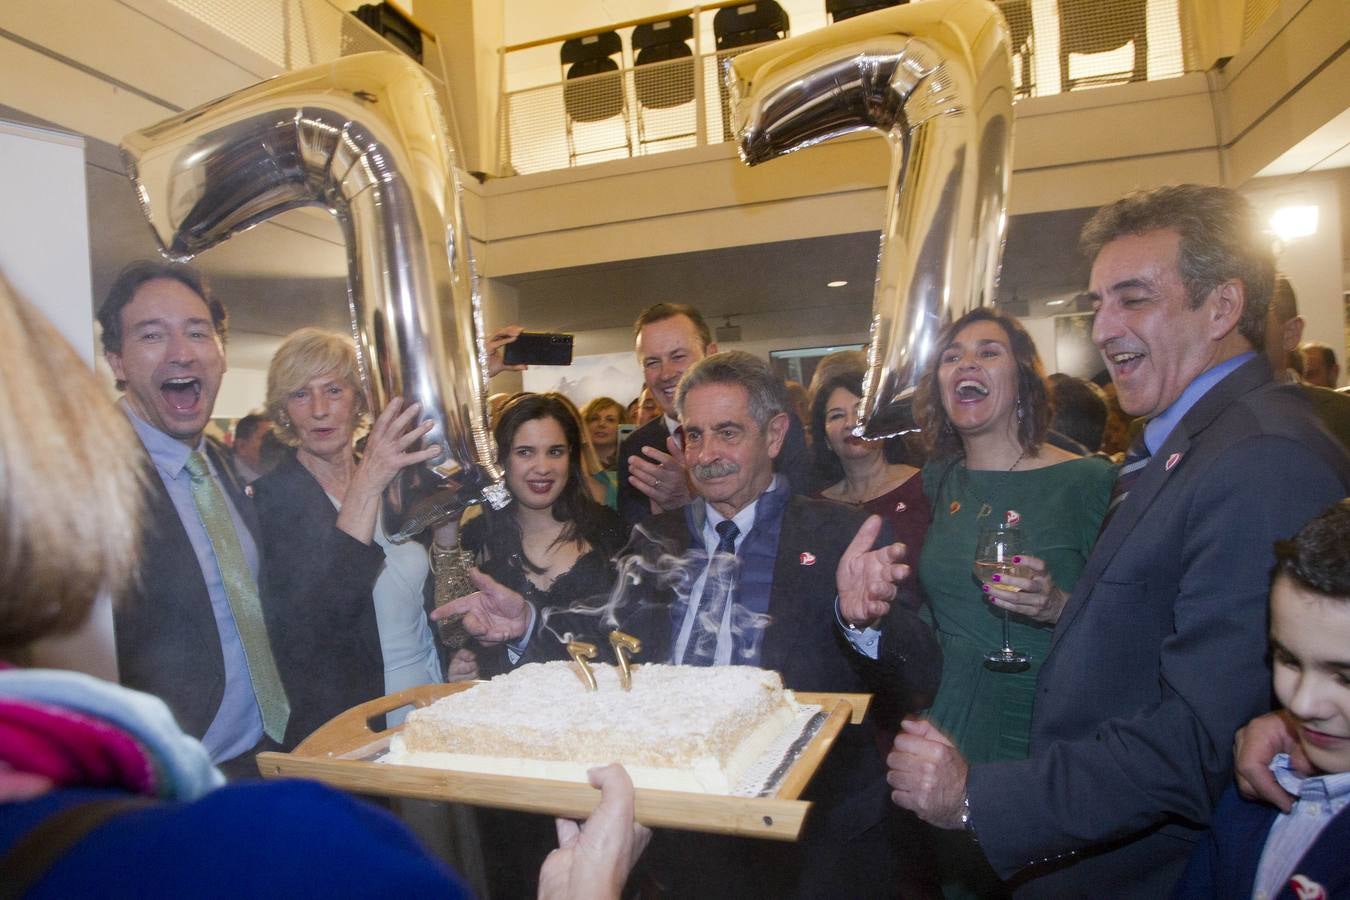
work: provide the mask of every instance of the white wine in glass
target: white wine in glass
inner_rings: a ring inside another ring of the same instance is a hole
[[[982,527],[978,536],[973,571],[975,579],[982,584],[990,580],[994,574],[1025,577],[1027,573],[1025,567],[1013,564],[1012,560],[1024,553],[1023,535],[1018,525],[1001,522]],[[996,672],[1024,672],[1030,665],[1030,656],[1024,652],[1013,648],[1010,641],[1008,611],[1002,608],[1002,646],[986,654],[984,666]],[[1002,589],[1015,592],[1020,589],[1000,581],[997,585]]]

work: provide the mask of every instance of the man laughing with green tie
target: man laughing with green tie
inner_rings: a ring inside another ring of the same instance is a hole
[[[251,528],[251,513],[226,458],[203,437],[225,370],[226,313],[220,302],[211,299],[199,274],[187,267],[137,261],[120,273],[98,313],[106,358],[124,394],[121,405],[146,450],[155,474],[137,588],[115,605],[115,630],[120,678],[124,685],[161,696],[185,731],[201,739],[212,759],[230,777],[257,776],[252,757],[260,750],[277,748],[284,740],[290,709],[275,659],[257,589],[259,554]]]

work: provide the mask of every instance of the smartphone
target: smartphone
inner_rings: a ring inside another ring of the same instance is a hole
[[[637,426],[633,424],[622,424],[618,426],[618,440],[620,444],[631,434],[637,429]]]
[[[506,365],[535,365],[566,366],[572,363],[574,335],[562,333],[543,333],[523,332],[512,342],[503,346],[503,360]]]

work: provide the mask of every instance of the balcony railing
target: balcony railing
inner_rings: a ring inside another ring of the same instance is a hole
[[[505,90],[499,110],[498,174],[527,174],[730,141],[732,137],[725,93],[719,78],[721,60],[751,48],[709,53],[712,41],[701,40],[716,5],[681,11],[694,16],[693,58],[633,67],[627,31],[644,19],[613,26],[625,38],[620,70],[578,78],[557,80]],[[1013,55],[1013,77],[1016,99],[1178,76],[1186,71],[1185,61],[1196,56],[1185,48],[1177,0],[997,0],[1009,26]],[[511,54],[551,46],[554,57],[566,36],[503,48],[503,85],[511,80]]]

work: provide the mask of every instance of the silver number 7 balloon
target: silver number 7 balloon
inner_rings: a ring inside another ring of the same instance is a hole
[[[993,301],[1006,225],[1006,198],[1011,172],[1012,72],[1006,23],[994,5],[984,0],[929,0],[865,15],[740,55],[724,63],[743,161],[751,166],[849,133],[870,129],[881,131],[891,145],[892,159],[874,297],[868,372],[862,401],[863,437],[878,438],[913,429],[910,400],[920,375],[938,349],[933,346],[943,325],[972,308]]]
[[[508,502],[486,411],[486,360],[479,295],[460,203],[454,153],[429,79],[413,62],[396,53],[376,51],[285,74],[188,111],[123,139],[123,155],[145,213],[167,257],[183,261],[284,210],[313,205],[330,209],[344,233],[348,254],[348,291],[354,331],[371,409],[378,414],[395,395],[422,404],[422,415],[435,423],[425,440],[441,445],[442,453],[424,466],[406,467],[387,491],[384,502],[385,528],[398,539],[406,539],[480,497],[498,508]]]

